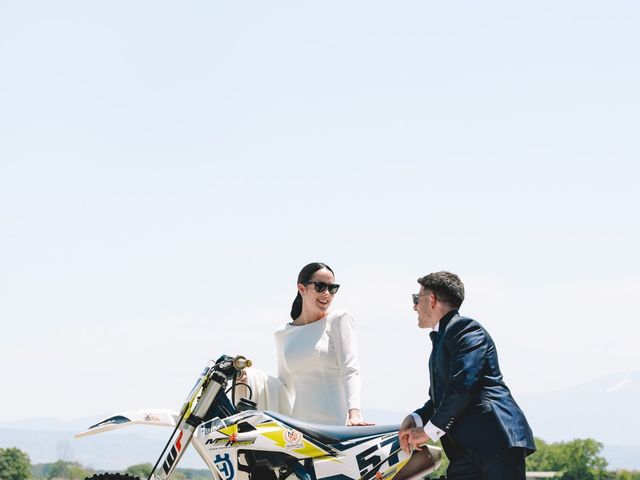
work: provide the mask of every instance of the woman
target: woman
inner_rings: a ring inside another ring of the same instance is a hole
[[[353,319],[349,313],[344,311],[329,312],[329,308],[338,289],[332,269],[325,264],[316,262],[306,265],[298,274],[297,293],[291,309],[291,321],[275,332],[276,344],[278,355],[278,377],[293,398],[292,416],[301,420],[317,423],[339,425],[372,425],[362,420],[360,409],[361,383]]]

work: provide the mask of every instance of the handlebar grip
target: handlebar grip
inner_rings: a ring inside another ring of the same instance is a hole
[[[233,364],[235,368],[239,370],[244,368],[251,367],[252,363],[253,362],[249,359],[248,359],[243,356],[236,356],[233,360]]]

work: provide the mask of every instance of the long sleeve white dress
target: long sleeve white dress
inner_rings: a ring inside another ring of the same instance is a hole
[[[316,423],[338,425],[346,425],[349,409],[355,408],[360,409],[360,400],[361,384],[353,318],[347,311],[335,311],[317,321],[306,325],[294,326],[289,323],[275,331],[276,346],[278,357],[278,376],[290,394],[293,406],[292,416],[300,420]]]

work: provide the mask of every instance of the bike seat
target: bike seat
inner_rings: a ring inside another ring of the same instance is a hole
[[[283,415],[269,411],[265,411],[264,413],[290,427],[323,443],[330,445],[368,437],[397,433],[400,425],[350,426],[339,426],[316,424],[305,422]]]

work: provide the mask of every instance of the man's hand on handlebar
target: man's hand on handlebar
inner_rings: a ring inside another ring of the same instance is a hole
[[[409,453],[409,433],[411,429],[416,427],[415,421],[412,415],[408,415],[401,424],[398,434],[400,446],[404,452]]]
[[[409,430],[407,444],[408,442],[408,446],[407,453],[414,450],[423,450],[424,446],[430,439],[422,427],[414,427]]]
[[[413,415],[408,415],[403,421],[400,427],[398,434],[400,446],[405,453],[409,454],[414,450],[421,450],[423,445],[430,440],[430,437],[427,435],[422,427],[417,427]]]

